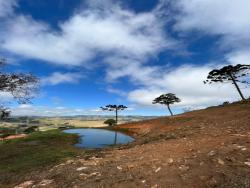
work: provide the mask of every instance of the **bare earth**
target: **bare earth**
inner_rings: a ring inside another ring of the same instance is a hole
[[[83,187],[148,187],[152,188],[161,187],[189,188],[220,187],[228,188],[233,187],[245,188],[250,187],[250,101],[242,103],[237,103],[223,107],[215,107],[204,110],[196,111],[172,117],[168,117],[146,121],[121,125],[118,127],[129,129],[132,134],[136,137],[136,141],[128,145],[99,151],[95,151],[83,157],[74,158],[67,161],[42,172],[36,172],[23,183],[19,187]]]

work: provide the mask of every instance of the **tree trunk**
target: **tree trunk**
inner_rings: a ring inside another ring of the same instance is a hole
[[[230,74],[231,80],[232,78],[233,83],[235,86],[242,99],[242,100],[246,100],[245,99],[237,83],[236,82],[234,77]]]
[[[173,115],[173,114],[171,110],[169,105],[167,105],[169,111],[171,115],[172,117]]]
[[[116,126],[118,123],[118,110],[117,107],[115,113],[116,111]]]
[[[118,144],[117,143],[117,132],[115,130],[115,134],[114,145]]]

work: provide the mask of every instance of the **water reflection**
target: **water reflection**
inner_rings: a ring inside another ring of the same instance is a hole
[[[122,144],[126,144],[133,141],[134,139],[131,137],[127,135],[123,134],[119,132],[101,129],[97,129],[90,128],[86,129],[70,129],[63,131],[66,133],[74,134],[78,134],[80,136],[79,141],[75,146],[81,148],[103,148],[112,145]]]

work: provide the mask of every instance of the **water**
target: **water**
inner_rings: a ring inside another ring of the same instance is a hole
[[[86,128],[84,129],[72,129],[64,130],[65,133],[76,134],[77,134],[80,136],[79,141],[75,146],[79,148],[103,148],[111,145],[122,144],[126,144],[133,141],[134,140],[133,138],[129,136],[118,132],[101,129]]]

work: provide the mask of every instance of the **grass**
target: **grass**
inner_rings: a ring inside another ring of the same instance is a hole
[[[72,157],[78,155],[82,151],[72,145],[77,142],[78,137],[76,135],[66,134],[58,130],[53,130],[51,131],[41,132],[37,132],[32,134],[25,138],[21,139],[11,140],[0,143],[0,185],[15,183],[21,181],[28,174],[33,171],[36,171],[58,163],[68,157]]]

